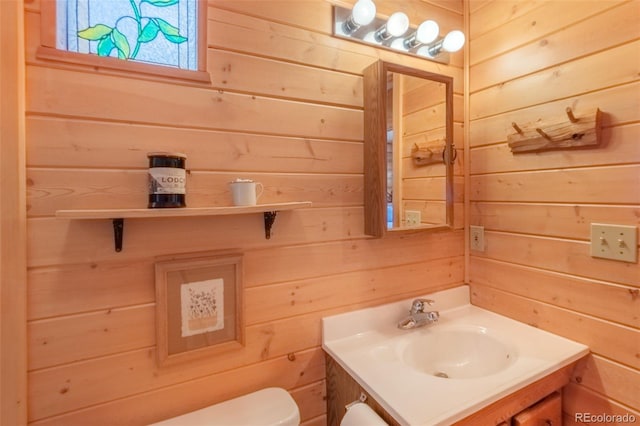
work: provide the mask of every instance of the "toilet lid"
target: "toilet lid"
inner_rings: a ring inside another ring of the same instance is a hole
[[[300,422],[299,410],[295,402],[288,392],[281,388],[267,388],[255,392],[176,417],[151,425],[152,426],[286,426],[298,426]]]

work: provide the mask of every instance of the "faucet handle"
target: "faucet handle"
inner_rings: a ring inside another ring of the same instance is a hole
[[[410,312],[415,313],[424,312],[425,305],[431,305],[435,303],[435,301],[430,299],[424,299],[418,298],[420,299],[414,299]]]

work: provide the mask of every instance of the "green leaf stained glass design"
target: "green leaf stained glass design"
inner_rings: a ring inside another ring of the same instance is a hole
[[[57,0],[57,48],[77,52],[157,64],[186,69],[197,70],[197,0]]]

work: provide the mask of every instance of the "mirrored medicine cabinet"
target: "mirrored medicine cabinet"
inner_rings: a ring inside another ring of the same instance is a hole
[[[455,150],[453,146],[453,81],[451,77],[381,61],[379,61],[364,69],[364,124],[365,234],[380,238],[389,233],[450,229],[453,225],[453,162],[455,158]]]

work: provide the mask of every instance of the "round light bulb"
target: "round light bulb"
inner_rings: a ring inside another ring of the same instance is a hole
[[[352,18],[355,23],[360,26],[364,26],[369,24],[375,19],[376,13],[376,7],[372,0],[359,0],[354,6],[352,10]]]
[[[462,31],[455,30],[448,33],[444,38],[442,47],[445,51],[450,52],[456,52],[462,48],[465,42],[465,37]]]
[[[431,20],[427,20],[420,24],[417,29],[416,36],[417,40],[421,43],[425,44],[430,43],[438,37],[439,33],[439,26],[435,21]]]
[[[397,12],[392,14],[386,24],[386,29],[389,34],[394,37],[398,37],[404,34],[408,30],[409,26],[409,19],[407,15],[402,12]]]

